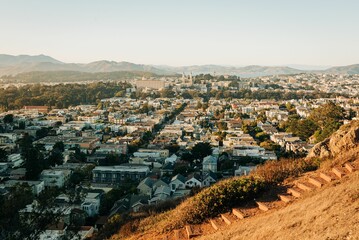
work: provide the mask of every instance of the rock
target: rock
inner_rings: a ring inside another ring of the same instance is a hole
[[[319,143],[314,146],[308,154],[306,158],[312,158],[316,157],[320,158],[333,157],[337,156],[339,153],[343,152],[353,149],[359,146],[359,121],[352,121],[350,124],[344,125],[338,130],[334,133],[330,137]]]

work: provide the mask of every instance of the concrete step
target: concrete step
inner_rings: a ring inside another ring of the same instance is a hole
[[[333,167],[332,170],[332,171],[338,178],[342,178],[345,174],[343,170],[341,168],[337,167]]]
[[[236,217],[240,219],[244,219],[245,217],[244,213],[242,212],[237,208],[233,208],[232,210],[232,214],[236,216]]]
[[[298,190],[294,188],[290,188],[286,191],[293,196],[298,198],[301,197],[302,193]]]
[[[229,225],[235,221],[236,219],[229,213],[223,213],[225,214],[221,214],[221,217],[226,224]]]
[[[314,189],[308,185],[310,184],[306,184],[299,182],[295,185],[300,189],[301,189],[305,191],[311,191]]]
[[[214,230],[216,230],[216,231],[220,228],[221,224],[218,220],[219,219],[210,219],[210,223]]]
[[[333,180],[331,176],[328,174],[324,173],[320,173],[319,176],[319,177],[327,182],[331,182]]]
[[[345,163],[344,167],[350,172],[354,172],[356,169],[355,168],[351,163],[347,162],[348,163]]]
[[[292,201],[291,197],[288,195],[279,194],[278,196],[280,200],[286,203],[290,202],[291,201]]]
[[[197,236],[199,235],[195,233],[194,228],[192,225],[186,225],[185,228],[187,235],[188,239],[192,238],[193,237]]]
[[[309,177],[308,180],[309,183],[319,188],[321,188],[323,184],[322,183],[322,182],[314,177]]]
[[[267,205],[265,203],[259,202],[256,201],[256,205],[257,204],[259,209],[263,211],[268,211],[269,209]]]

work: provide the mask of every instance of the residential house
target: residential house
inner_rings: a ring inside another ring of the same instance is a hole
[[[217,158],[211,155],[208,156],[203,159],[202,166],[203,172],[207,172],[211,171],[213,172],[217,172]]]
[[[100,206],[101,198],[101,193],[94,192],[91,192],[87,193],[85,198],[82,204],[81,205],[81,209],[87,213],[90,217],[97,215],[98,215]]]
[[[177,176],[172,177],[170,184],[171,188],[172,191],[176,191],[178,189],[185,189],[186,183],[186,179],[183,175],[179,174],[175,175]]]
[[[186,183],[185,181],[185,186],[189,188],[197,187],[201,187],[202,185],[201,177],[200,174],[196,173],[194,173],[190,174],[187,178]]]
[[[40,176],[40,178],[43,182],[44,180],[45,187],[55,187],[62,188],[65,184],[69,178],[72,172],[71,170],[59,170],[45,169],[47,170],[43,170]]]
[[[217,182],[217,176],[214,172],[210,171],[208,171],[204,176],[202,182],[202,187],[207,187]]]
[[[152,198],[149,201],[150,204],[155,204],[165,200],[169,198],[170,198],[171,194],[171,188],[167,186],[159,186],[155,191]]]
[[[33,181],[15,180],[9,180],[5,182],[5,187],[11,188],[18,184],[22,185],[23,184],[30,186],[34,195],[38,195],[44,190],[45,186],[44,181]]]
[[[143,179],[148,175],[150,171],[149,166],[142,165],[128,164],[121,164],[123,165],[109,166],[96,166],[93,170],[93,182],[98,183],[119,183],[126,180],[127,179],[136,180],[138,181]]]

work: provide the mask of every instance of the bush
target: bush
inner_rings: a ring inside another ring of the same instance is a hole
[[[281,159],[280,161],[274,160],[265,162],[263,165],[257,167],[253,175],[258,177],[262,179],[267,183],[272,184],[276,184],[281,182],[289,177],[296,177],[303,173],[307,171],[316,170],[320,165],[320,161],[317,159],[307,159],[301,158],[303,159]]]
[[[187,201],[185,205],[180,205],[180,212],[177,219],[179,221],[176,225],[181,225],[189,223],[199,223],[207,218],[216,216],[221,213],[227,211],[233,207],[252,199],[258,195],[264,188],[265,184],[261,179],[253,177],[236,177],[218,183],[208,188],[203,190],[195,196]]]

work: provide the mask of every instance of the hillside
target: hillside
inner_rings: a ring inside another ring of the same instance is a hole
[[[292,160],[270,161],[256,171],[253,175],[257,180],[253,182],[250,177],[243,177],[241,181],[245,181],[250,184],[246,186],[234,184],[237,178],[218,183],[202,192],[198,195],[185,201],[174,210],[133,223],[128,223],[134,233],[126,232],[127,236],[121,235],[121,229],[118,235],[113,235],[111,239],[129,239],[133,240],[156,239],[178,240],[187,239],[187,234],[194,239],[296,239],[359,239],[359,139],[357,134],[359,130],[359,122],[354,120],[351,124],[343,126],[325,142],[330,143],[327,148],[332,154],[320,156],[315,149],[322,149],[323,142],[318,144],[311,153],[311,157],[296,161]],[[239,192],[239,199],[250,199],[240,202],[226,202],[227,198],[232,196],[234,190]],[[255,199],[247,198],[251,188],[257,191]],[[206,209],[222,210],[219,215],[210,216],[214,212],[205,212]],[[197,201],[208,201],[212,202],[208,208]],[[201,217],[208,216],[205,221],[197,221],[193,216]],[[192,214],[200,209],[199,215]],[[223,203],[229,205],[218,208]],[[232,187],[239,186],[238,191]],[[263,182],[266,188],[260,187]],[[212,197],[217,195],[217,201]]]
[[[2,54],[4,55],[0,55],[0,76],[7,75],[16,75],[20,73],[32,72],[37,71],[68,71],[85,72],[92,73],[101,72],[136,71],[149,72],[162,75],[167,74],[172,74],[174,73],[166,70],[158,69],[150,65],[135,64],[133,63],[125,62],[105,61],[107,60],[92,62],[87,64],[71,63],[64,63],[53,58],[48,56],[43,55],[35,56],[22,55],[16,56],[6,55]]]
[[[325,70],[325,73],[343,74],[359,74],[359,64],[355,64],[353,65],[343,66],[328,68],[330,69]]]
[[[234,67],[215,65],[195,65],[193,66],[174,67],[166,66],[156,66],[159,68],[179,73],[185,72],[187,73],[192,72],[194,75],[202,73],[206,73],[220,75],[226,75],[224,74],[233,75],[237,75],[243,77],[253,77],[273,75],[291,74],[295,74],[304,72],[304,71],[292,68],[285,66],[256,66],[256,65],[241,67]]]
[[[301,199],[285,207],[278,210],[273,209],[266,213],[239,221],[218,232],[200,237],[199,239],[208,240],[231,239],[235,240],[244,239],[281,239],[286,240],[293,239],[359,239],[359,172],[356,172],[340,181],[336,181],[322,188],[321,190],[309,193]]]
[[[105,60],[97,61],[85,64],[75,63],[64,63],[49,56],[41,55],[35,56],[23,55],[15,56],[3,54],[0,54],[0,76],[7,75],[15,75],[21,73],[40,71],[65,71],[88,72],[88,73],[103,72],[136,71],[149,72],[160,75],[169,75],[187,73],[191,72],[195,75],[200,73],[207,74],[205,73],[220,75],[236,75],[242,77],[253,77],[275,75],[295,74],[308,72],[342,74],[359,74],[359,64],[354,65],[334,67],[323,70],[323,67],[318,67],[316,71],[314,66],[310,70],[300,70],[293,67],[285,66],[263,66],[253,65],[241,67],[214,65],[202,65],[180,66],[177,67],[164,65],[151,65],[137,64],[123,61],[119,62]],[[305,68],[310,69],[310,65]]]

